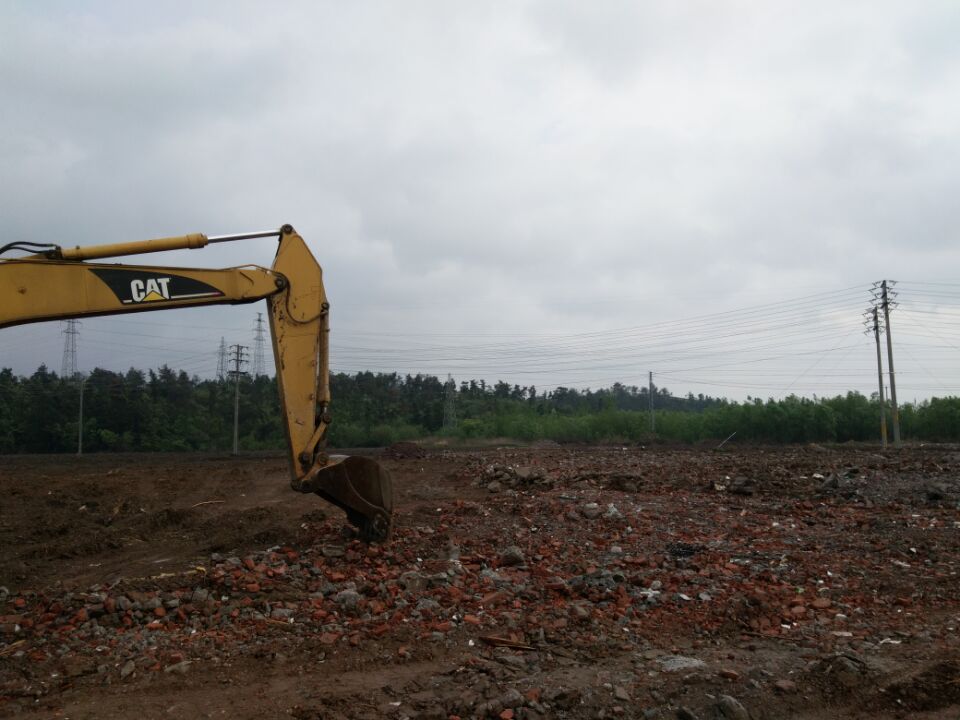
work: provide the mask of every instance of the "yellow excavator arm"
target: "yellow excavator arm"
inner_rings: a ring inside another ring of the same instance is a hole
[[[325,450],[326,434],[331,421],[328,354],[329,306],[323,286],[321,269],[301,236],[286,224],[280,230],[210,237],[196,234],[154,240],[71,248],[16,241],[0,248],[0,252],[19,250],[34,253],[20,258],[0,261],[0,327],[32,322],[218,304],[236,304],[267,300],[280,399],[287,437],[292,487],[297,491],[315,493],[343,509],[366,541],[384,541],[392,527],[392,486],[389,474],[376,461],[357,456],[329,456]],[[209,244],[270,236],[280,239],[273,267],[244,266],[217,270],[95,263],[90,260],[179,249],[199,249]]]

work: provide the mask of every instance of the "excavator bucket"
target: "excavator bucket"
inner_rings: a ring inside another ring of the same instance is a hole
[[[360,456],[331,455],[326,465],[318,468],[308,476],[301,489],[313,488],[313,492],[346,511],[348,521],[358,529],[361,539],[367,542],[383,542],[388,539],[392,528],[393,500],[392,495],[392,481],[388,471],[374,460]]]

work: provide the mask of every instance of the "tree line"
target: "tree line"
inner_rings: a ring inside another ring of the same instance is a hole
[[[335,447],[385,446],[397,441],[444,435],[460,439],[505,438],[578,443],[651,441],[649,388],[619,384],[595,390],[559,387],[544,393],[534,387],[471,380],[449,385],[433,375],[359,372],[331,374],[332,416],[330,444]],[[232,447],[234,388],[233,381],[203,379],[166,368],[118,373],[97,368],[84,379],[64,378],[42,366],[30,376],[18,376],[8,369],[0,370],[0,453],[45,453],[76,452],[79,432],[81,388],[83,392],[83,451],[220,451]],[[778,400],[753,398],[740,402],[700,395],[675,396],[667,389],[653,386],[656,438],[690,442],[723,439],[735,432],[738,441],[777,443],[879,441],[879,403],[855,391],[829,398],[812,399],[793,396]],[[285,446],[275,378],[263,376],[240,381],[240,448],[246,450],[279,449]],[[960,441],[960,397],[944,397],[901,407],[902,436],[907,440]],[[444,425],[445,403],[452,402],[458,422]]]

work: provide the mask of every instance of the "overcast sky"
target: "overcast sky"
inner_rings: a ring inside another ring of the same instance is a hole
[[[903,398],[960,393],[960,133],[960,4],[953,2],[444,2],[256,3],[7,2],[0,7],[0,208],[4,239],[82,245],[196,232],[219,234],[294,224],[322,262],[332,309],[334,368],[427,372],[552,387],[644,383],[650,369],[673,391],[727,395],[834,394],[849,387],[868,393],[876,387],[875,348],[859,324],[873,280],[902,280],[893,322]],[[84,319],[79,344],[80,368],[172,365],[206,377],[215,371],[218,341],[251,343],[255,305]],[[0,364],[28,374],[42,362],[59,372],[64,339],[58,322],[0,332]],[[134,262],[211,267],[272,262],[272,240],[137,258]]]

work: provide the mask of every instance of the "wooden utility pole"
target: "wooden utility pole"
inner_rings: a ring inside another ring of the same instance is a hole
[[[886,410],[885,405],[882,366],[882,358],[878,318],[878,310],[875,304],[872,309],[873,332],[875,337],[877,354],[878,383],[879,393],[880,421],[882,446],[886,449],[887,445]]]
[[[652,377],[652,371],[650,370],[648,378],[649,411],[650,415],[650,423],[651,433],[655,433],[655,423],[654,402],[653,395],[654,389]]]
[[[890,382],[890,393],[893,429],[894,445],[898,449],[901,445],[901,438],[897,398],[896,396],[895,377],[889,307],[888,281],[884,279],[881,283],[881,298],[885,321],[885,328],[888,356],[888,366]]]
[[[239,394],[240,378],[243,373],[240,368],[242,363],[246,362],[244,355],[247,349],[245,346],[237,344],[232,346],[233,354],[232,360],[235,368],[230,372],[234,376],[235,384],[234,418],[233,437],[233,444],[232,455],[238,455],[238,432],[239,410]]]

